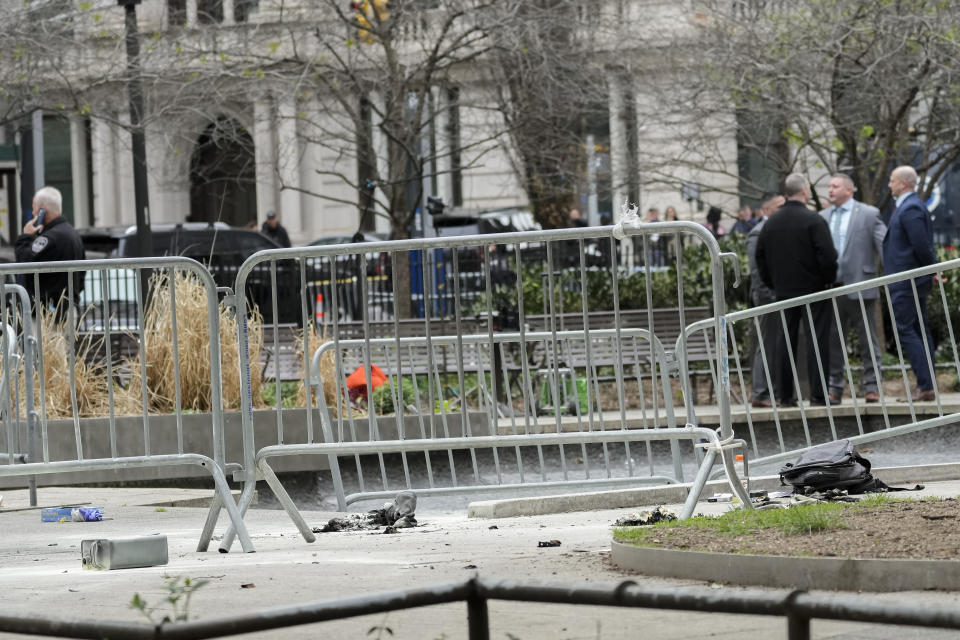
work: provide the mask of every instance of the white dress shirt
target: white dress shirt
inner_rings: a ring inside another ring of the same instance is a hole
[[[847,231],[849,227],[854,200],[852,198],[840,206],[835,206],[831,214],[830,225],[831,235],[833,236],[834,244],[838,254],[838,259],[842,256],[846,242]]]

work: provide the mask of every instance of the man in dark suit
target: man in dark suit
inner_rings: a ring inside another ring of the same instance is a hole
[[[751,365],[751,402],[754,407],[772,407],[767,382],[767,370],[773,361],[780,321],[778,313],[769,313],[758,317],[761,335],[757,335],[756,326],[751,326],[753,335]],[[777,301],[774,292],[764,284],[757,267],[756,258],[756,251],[762,229],[767,219],[785,203],[785,199],[780,194],[767,194],[762,201],[759,221],[747,234],[746,249],[750,274],[750,301],[753,306],[761,306]],[[771,381],[780,372],[770,368]],[[760,344],[762,339],[763,350],[761,353]]]
[[[810,196],[809,182],[802,174],[792,174],[785,179],[784,194],[788,201],[767,220],[760,234],[756,253],[757,268],[764,283],[774,291],[778,301],[819,292],[832,286],[836,279],[837,255],[827,224],[821,216],[807,208],[806,203]],[[825,367],[829,362],[829,333],[831,326],[831,304],[823,301],[808,305],[814,324],[807,333],[807,368],[810,386],[811,403],[826,404],[827,390],[818,366],[817,353]],[[798,386],[793,379],[789,356],[791,351],[796,362],[798,330],[806,317],[806,305],[784,310],[787,333],[778,337],[776,353],[773,362],[780,367],[780,373],[774,381],[775,400],[780,404],[789,405],[795,402],[794,392]]]
[[[838,174],[831,177],[828,187],[828,198],[832,206],[820,212],[829,226],[838,258],[837,285],[849,285],[876,277],[878,260],[881,254],[886,228],[876,208],[857,201],[852,197],[855,189],[852,179],[848,175]],[[875,365],[880,363],[882,352],[878,347],[876,324],[876,301],[879,296],[879,289],[862,290],[863,311],[857,293],[836,298],[839,329],[830,332],[830,371],[829,386],[831,403],[840,403],[845,385],[843,356],[840,338],[852,328],[856,333],[863,369],[864,401],[879,402],[878,385],[878,373]]]
[[[916,171],[911,166],[900,166],[892,171],[888,185],[892,195],[896,200],[896,207],[888,225],[888,230],[883,242],[883,257],[885,274],[892,274],[930,265],[938,262],[934,249],[931,217],[923,202],[915,192],[918,178]],[[927,275],[915,279],[917,295],[916,301],[909,280],[888,285],[901,346],[916,376],[917,385],[912,394],[914,401],[930,401],[935,399],[933,367],[933,345],[927,315],[927,300],[932,288],[933,276]],[[921,313],[918,318],[917,310],[918,303]]]

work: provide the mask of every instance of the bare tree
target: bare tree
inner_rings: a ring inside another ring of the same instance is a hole
[[[781,175],[792,170],[849,171],[859,189],[859,199],[883,207],[889,198],[885,188],[891,167],[912,162],[928,178],[927,191],[960,155],[960,89],[955,70],[960,9],[953,4],[929,0],[798,0],[791,2],[734,1],[712,3],[710,14],[702,20],[696,48],[687,48],[681,53],[687,73],[697,78],[702,100],[694,101],[698,109],[733,108],[736,114],[736,134],[741,150],[754,150]]]
[[[491,34],[494,43],[488,64],[496,94],[496,104],[506,126],[507,151],[530,203],[535,219],[546,228],[566,227],[573,197],[586,175],[585,136],[592,121],[608,118],[603,69],[604,58],[599,49],[605,34],[602,23],[601,4],[575,2],[571,0],[530,0],[515,7],[513,20],[501,21],[507,26]]]

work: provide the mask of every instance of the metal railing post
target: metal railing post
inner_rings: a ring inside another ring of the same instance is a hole
[[[489,629],[489,619],[488,604],[486,596],[482,594],[478,586],[477,578],[472,578],[469,583],[470,590],[469,594],[466,598],[467,606],[468,628],[468,636],[469,640],[489,640],[490,636]]]

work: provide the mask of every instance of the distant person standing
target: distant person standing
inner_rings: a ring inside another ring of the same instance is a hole
[[[750,207],[743,207],[737,212],[738,219],[731,229],[731,233],[745,235],[749,234],[755,225],[756,224],[753,218],[753,213]]]
[[[711,232],[714,236],[718,238],[725,235],[725,229],[721,226],[720,222],[722,218],[722,209],[711,205],[706,216],[706,223],[704,224]]]
[[[829,225],[838,258],[837,285],[849,285],[876,277],[878,263],[887,229],[876,208],[857,201],[853,197],[855,187],[851,178],[843,174],[836,174],[828,182],[828,199],[832,205],[819,213]],[[830,371],[829,386],[831,403],[837,403],[842,398],[845,382],[840,336],[848,333],[851,328],[855,331],[862,361],[864,398],[867,403],[878,402],[878,374],[873,361],[880,362],[883,353],[878,347],[876,312],[876,302],[880,290],[873,288],[861,292],[867,321],[865,327],[858,294],[849,294],[836,299],[839,329],[830,332]]]
[[[579,265],[580,260],[579,249],[580,244],[578,240],[572,240],[562,241],[556,246],[561,255],[559,256],[560,264],[570,267]],[[570,228],[578,229],[585,228],[589,226],[588,222],[584,219],[579,209],[573,207],[568,214],[568,223]]]
[[[649,259],[652,266],[664,266],[664,259],[666,252],[667,237],[657,233],[648,235],[650,252]],[[658,208],[654,207],[650,207],[647,212],[645,222],[650,223],[655,223],[660,222],[660,212]],[[649,257],[644,255],[644,262]],[[641,243],[641,251],[643,245]]]
[[[777,336],[780,331],[778,314],[768,313],[759,318],[760,332],[758,336],[754,325],[753,331],[751,375],[751,402],[754,407],[772,407],[771,403],[767,381],[767,368],[770,368],[770,377],[774,384],[779,371],[772,366],[777,342]],[[760,211],[760,218],[747,236],[746,249],[750,274],[750,301],[753,306],[761,306],[775,302],[776,298],[774,291],[765,285],[759,273],[756,260],[756,249],[763,226],[771,214],[784,205],[785,199],[781,194],[769,194],[764,197]],[[761,338],[763,346],[762,353],[760,347]]]
[[[29,263],[82,260],[86,257],[81,237],[62,214],[62,194],[54,187],[44,187],[36,192],[32,202],[33,217],[24,225],[23,232],[15,241],[15,255],[18,263]],[[23,284],[31,298],[38,298],[47,308],[58,307],[61,315],[66,307],[60,307],[59,302],[69,294],[69,281],[67,272],[39,274],[39,291],[35,291],[35,278],[33,274],[24,274]],[[73,273],[73,303],[77,302],[78,297],[84,286],[84,271]]]
[[[584,220],[581,213],[578,209],[574,208],[570,210],[568,216],[569,222],[569,226],[573,228],[581,228],[589,226],[588,222]]]
[[[756,256],[757,268],[764,283],[774,291],[777,300],[781,301],[822,291],[831,287],[836,280],[837,256],[828,225],[823,218],[805,205],[810,197],[810,186],[804,175],[795,173],[786,177],[784,189],[787,202],[764,223],[757,245]],[[807,332],[807,368],[809,379],[811,400],[812,404],[826,404],[827,390],[821,382],[816,354],[826,368],[829,364],[829,333],[831,326],[831,305],[829,300],[808,304],[813,323],[812,331]],[[781,369],[774,381],[777,402],[786,405],[794,404],[797,385],[793,377],[790,362],[790,353],[796,362],[799,328],[806,319],[806,305],[787,308],[783,310],[787,334],[779,333],[774,360]]]
[[[281,246],[287,248],[291,247],[291,242],[286,230],[280,223],[276,213],[273,211],[268,211],[266,215],[266,219],[261,228],[262,233],[276,242]]]
[[[887,232],[883,242],[883,258],[885,274],[893,274],[937,263],[933,242],[932,220],[929,212],[916,192],[918,177],[912,166],[899,166],[892,171],[888,185],[892,195],[896,200],[896,207],[890,219]],[[933,346],[927,314],[927,300],[932,288],[933,276],[927,275],[915,279],[917,298],[915,302],[910,280],[889,285],[892,306],[902,349],[910,363],[918,384],[911,394],[914,401],[930,401],[935,399],[932,352]],[[917,304],[922,314],[918,318]]]

